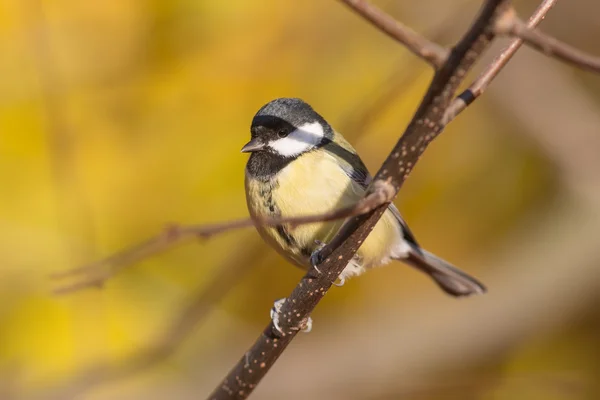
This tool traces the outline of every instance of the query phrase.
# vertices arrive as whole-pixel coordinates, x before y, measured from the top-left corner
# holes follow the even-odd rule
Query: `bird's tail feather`
[[[487,291],[486,287],[476,279],[450,264],[425,250],[420,250],[420,252],[411,252],[407,258],[403,259],[403,261],[429,275],[443,291],[455,297],[466,296],[474,294],[482,294]]]

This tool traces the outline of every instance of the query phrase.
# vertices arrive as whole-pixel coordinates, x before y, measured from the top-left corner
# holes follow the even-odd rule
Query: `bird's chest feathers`
[[[335,205],[338,201],[341,193],[347,187],[349,179],[330,156],[317,156],[310,153],[302,156],[282,169],[268,180],[258,180],[247,176],[247,180],[249,200],[249,205],[256,214],[265,215],[289,216],[310,215],[328,211],[331,205]]]
[[[303,155],[289,164],[275,175],[268,181],[260,181],[247,177],[248,203],[251,214],[256,215],[269,215],[286,217],[312,215],[325,213],[335,209],[352,205],[362,196],[363,190],[352,181],[331,155],[313,152]],[[326,241],[336,232],[342,221],[331,222],[315,223],[296,227],[290,234],[300,247],[314,249],[314,239]],[[270,229],[262,229],[263,234],[280,236],[280,232]]]
[[[333,157],[323,152],[319,153],[313,152],[302,156],[283,169],[277,176],[278,187],[273,192],[273,199],[278,204],[282,216],[310,215],[328,212],[336,208],[347,206],[354,202],[357,195],[353,192],[351,179],[339,166]]]

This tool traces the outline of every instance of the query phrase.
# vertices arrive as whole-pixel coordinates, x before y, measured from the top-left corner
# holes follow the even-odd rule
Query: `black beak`
[[[251,139],[247,144],[242,147],[241,152],[245,153],[257,151],[263,149],[266,145],[260,141],[256,138]]]

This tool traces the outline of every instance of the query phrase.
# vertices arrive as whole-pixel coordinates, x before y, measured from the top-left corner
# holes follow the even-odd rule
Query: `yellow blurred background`
[[[0,399],[193,399],[206,397],[267,324],[272,301],[287,295],[302,275],[262,243],[253,229],[237,231],[161,253],[118,272],[104,287],[57,296],[52,291],[69,282],[50,280],[49,275],[102,257],[160,232],[169,223],[209,223],[247,216],[243,188],[245,156],[238,151],[248,139],[251,118],[261,105],[276,97],[302,97],[355,145],[368,167],[375,172],[407,124],[432,76],[426,65],[337,2],[163,0],[95,2],[67,0],[5,0],[0,3],[0,308]],[[486,296],[457,301],[446,296],[420,274],[399,264],[379,269],[332,290],[315,311],[313,333],[298,336],[251,398],[261,399],[591,399],[600,398],[600,246],[600,77],[579,71],[523,48],[485,95],[460,116],[428,150],[396,201],[422,245],[482,279],[490,290]],[[415,29],[451,46],[468,27],[481,2],[430,0],[422,2],[377,1],[380,6]],[[600,55],[599,3],[592,0],[559,1],[542,25],[544,30],[584,50]],[[525,18],[537,4],[528,0],[515,5]],[[479,64],[479,71],[502,47],[502,39]]]

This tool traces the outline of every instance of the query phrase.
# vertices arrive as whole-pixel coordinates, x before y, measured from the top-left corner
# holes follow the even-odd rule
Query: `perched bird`
[[[246,167],[245,182],[247,204],[251,217],[288,217],[320,214],[356,204],[363,196],[372,177],[353,147],[320,115],[308,103],[296,98],[278,98],[264,105],[254,116],[251,126],[251,139],[240,151],[251,153]],[[390,204],[381,218],[339,277],[341,285],[349,277],[360,275],[368,269],[388,263],[393,260],[399,260],[425,273],[434,280],[441,289],[453,296],[465,296],[484,293],[486,289],[480,282],[443,260],[421,248],[394,205]],[[274,227],[258,225],[257,229],[264,240],[291,262],[304,269],[311,269],[311,255],[319,249],[319,243],[328,243],[342,225],[342,220],[306,224],[290,229],[284,225]],[[275,319],[283,301],[278,301],[271,314]]]

